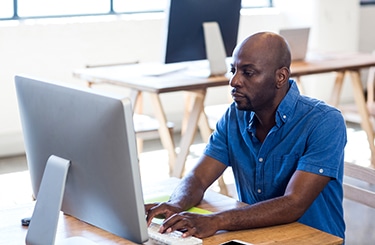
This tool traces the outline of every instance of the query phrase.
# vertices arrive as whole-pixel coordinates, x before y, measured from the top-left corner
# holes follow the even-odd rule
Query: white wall
[[[15,74],[25,74],[58,81],[70,82],[84,86],[84,82],[72,77],[72,71],[88,64],[114,63],[128,61],[159,61],[163,37],[163,14],[152,15],[138,15],[114,17],[92,17],[64,19],[19,21],[10,21],[0,22],[0,156],[19,153],[23,151],[22,137],[13,79]],[[302,1],[296,0],[275,0],[277,10],[243,11],[241,18],[239,34],[239,40],[254,32],[265,30],[276,31],[287,26],[311,25],[313,29],[311,46],[329,51],[338,47],[333,43],[340,43],[340,50],[356,50],[358,45],[358,27],[357,0]],[[171,93],[162,96],[168,119],[179,125],[182,114],[183,103],[181,93]],[[207,104],[220,103],[227,100],[227,88],[215,88],[208,91]],[[120,88],[114,88],[106,86],[102,88],[126,94],[128,90]],[[313,96],[319,97],[316,87],[312,86],[309,90]],[[151,113],[146,106],[145,111]]]
[[[362,6],[360,10],[359,27],[359,50],[363,52],[370,52],[375,51],[375,31],[374,27],[375,19],[375,5],[369,5],[365,6]]]

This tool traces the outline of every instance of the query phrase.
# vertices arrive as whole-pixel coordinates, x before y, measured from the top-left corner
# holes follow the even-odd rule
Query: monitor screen
[[[238,30],[241,5],[241,0],[169,0],[169,5],[166,10],[166,38],[165,45],[164,63],[169,63],[200,60],[207,59],[203,27],[203,23],[208,22],[217,22],[219,26],[224,45],[225,50],[227,57],[230,57],[237,43]]]
[[[137,243],[142,243],[148,239],[143,198],[133,122],[131,103],[126,99],[92,90],[88,88],[75,87],[64,84],[17,76],[15,80],[18,101],[28,166],[30,173],[33,191],[38,203],[39,190],[47,160],[53,155],[70,161],[70,165],[67,175],[61,209],[65,213],[124,238]],[[33,224],[34,215],[29,223]]]

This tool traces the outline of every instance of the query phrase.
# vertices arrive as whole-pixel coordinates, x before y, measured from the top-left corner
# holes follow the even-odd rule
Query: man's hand
[[[146,218],[148,227],[150,225],[153,218],[162,218],[166,219],[175,214],[183,211],[181,208],[176,205],[166,202],[163,202],[159,203],[145,204],[145,209],[147,216]]]
[[[181,212],[172,215],[164,221],[160,228],[161,233],[167,232],[172,232],[178,230],[184,232],[182,237],[194,236],[200,238],[208,237],[215,234],[218,229],[218,225],[220,222],[215,215],[211,214],[207,215],[199,214],[188,212]]]

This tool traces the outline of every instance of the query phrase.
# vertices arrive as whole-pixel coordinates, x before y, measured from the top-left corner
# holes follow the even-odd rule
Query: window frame
[[[18,11],[18,0],[13,0],[13,16],[9,17],[0,18],[0,21],[9,20],[17,20],[32,19],[53,18],[75,17],[90,16],[103,16],[114,15],[129,14],[150,13],[161,13],[165,11],[161,10],[157,10],[137,11],[128,11],[118,12],[114,10],[114,0],[108,0],[110,5],[110,9],[109,12],[105,13],[98,13],[82,14],[60,15],[54,15],[32,16],[19,16]],[[268,2],[268,6],[261,7],[255,6],[245,6],[241,7],[244,9],[261,8],[268,8],[273,7],[273,0],[267,0]]]
[[[375,5],[375,0],[361,0],[360,3],[361,6],[370,5]]]

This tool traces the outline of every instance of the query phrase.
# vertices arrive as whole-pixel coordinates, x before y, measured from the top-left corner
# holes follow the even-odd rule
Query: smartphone
[[[230,240],[230,241],[220,244],[221,245],[253,245],[253,244],[238,240]]]

